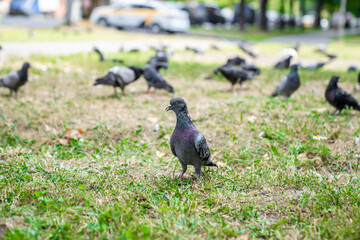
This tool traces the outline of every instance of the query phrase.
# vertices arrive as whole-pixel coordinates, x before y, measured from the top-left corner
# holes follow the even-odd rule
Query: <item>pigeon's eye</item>
[[[176,101],[175,104],[176,105],[180,102]]]

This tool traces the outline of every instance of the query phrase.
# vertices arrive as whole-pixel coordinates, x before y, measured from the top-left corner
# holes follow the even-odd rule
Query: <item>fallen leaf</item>
[[[78,129],[73,129],[67,128],[65,129],[64,138],[60,139],[59,140],[60,144],[65,145],[69,144],[71,141],[72,140],[77,140],[81,139],[82,136],[85,132],[86,131],[80,128]]]

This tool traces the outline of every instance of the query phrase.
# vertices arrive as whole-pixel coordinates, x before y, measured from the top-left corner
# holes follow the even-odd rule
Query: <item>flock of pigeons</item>
[[[181,98],[178,97],[171,99],[170,104],[165,110],[167,111],[171,110],[175,112],[177,119],[176,125],[170,140],[171,151],[180,161],[182,168],[181,178],[186,171],[189,164],[194,166],[196,175],[200,178],[201,174],[201,166],[218,166],[212,161],[210,151],[205,138],[202,133],[197,130],[190,117],[185,100]],[[164,48],[160,49],[156,49],[156,54],[150,58],[145,67],[131,66],[116,66],[110,69],[107,74],[103,77],[96,79],[94,85],[108,85],[113,87],[117,96],[116,88],[120,88],[124,96],[126,86],[136,81],[143,75],[148,87],[148,93],[151,88],[160,89],[164,89],[171,93],[175,92],[173,87],[166,81],[159,70],[168,68],[169,56]],[[236,83],[242,84],[245,81],[254,79],[256,75],[261,75],[261,70],[253,64],[249,64],[246,60],[240,57],[235,57],[227,60],[225,64],[218,67],[213,72],[207,79],[211,79],[213,75],[220,73],[231,83],[231,91]],[[301,83],[298,69],[302,67],[308,70],[314,70],[322,67],[328,62],[322,62],[310,66],[304,67],[299,64],[290,64],[293,57],[291,54],[275,64],[274,68],[290,68],[290,73],[281,80],[272,94],[271,97],[282,96],[287,99],[300,87]],[[351,108],[360,111],[360,105],[350,94],[338,87],[339,76],[333,76],[328,85],[325,92],[325,98],[331,105],[335,107],[333,114],[339,114],[345,108]],[[10,89],[10,96],[15,92],[16,97],[19,88],[28,82],[28,71],[30,64],[26,61],[20,70],[8,74],[0,79],[0,87],[4,87]],[[110,61],[114,63],[123,63],[123,61],[118,59],[107,59],[101,51],[95,47],[94,50],[99,56],[99,61]],[[258,55],[246,44],[242,44],[238,46],[248,55],[255,58]],[[331,62],[337,55],[329,54],[323,49],[317,51],[326,55]],[[298,51],[300,45],[297,44],[290,52]],[[357,71],[356,66],[350,66],[348,71]],[[195,53],[200,53],[200,51],[193,48],[187,48]],[[360,71],[357,78],[360,85]]]

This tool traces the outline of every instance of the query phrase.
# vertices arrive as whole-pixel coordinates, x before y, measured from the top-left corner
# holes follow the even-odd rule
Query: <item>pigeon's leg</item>
[[[334,109],[336,110],[332,112],[331,115],[335,115],[338,111],[338,109]],[[336,114],[339,115],[339,114],[340,113]]]
[[[151,86],[149,84],[148,86],[147,93],[151,92],[150,91]]]
[[[185,163],[181,162],[180,161],[182,168],[182,172],[179,178],[182,178],[184,174],[187,170],[187,165]]]
[[[122,96],[125,96],[124,88],[121,88],[122,94]]]
[[[195,169],[195,172],[199,179],[200,179],[201,175],[201,165],[194,165]]]
[[[232,92],[234,88],[234,84],[232,84],[230,89],[227,91]]]
[[[10,89],[10,98],[13,94],[13,91],[14,90]]]
[[[18,93],[17,89],[13,90],[15,91],[15,97],[17,98],[18,97]]]
[[[118,96],[118,94],[115,86],[114,85],[114,90],[115,96]]]

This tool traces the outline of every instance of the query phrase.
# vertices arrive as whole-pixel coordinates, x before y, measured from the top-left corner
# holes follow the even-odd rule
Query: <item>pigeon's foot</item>
[[[337,109],[330,114],[332,115],[339,115],[340,113]]]

